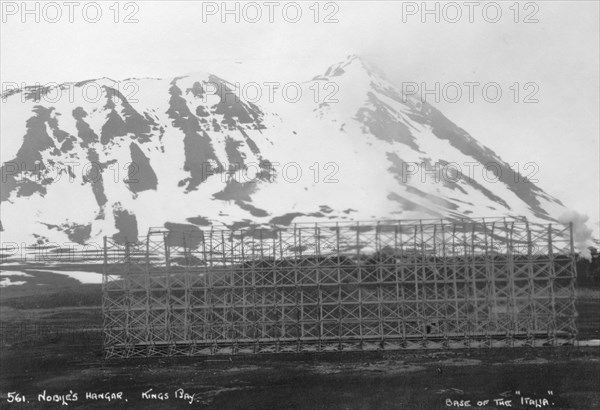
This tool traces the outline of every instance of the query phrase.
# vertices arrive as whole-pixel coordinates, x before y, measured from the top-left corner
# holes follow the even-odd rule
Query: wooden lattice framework
[[[103,286],[104,348],[106,357],[236,354],[246,353],[528,346],[556,345],[575,341],[575,266],[571,225],[533,225],[525,220],[503,218],[456,221],[438,220],[301,224],[286,228],[267,227],[241,230],[211,230],[180,232],[151,229],[146,237],[122,245],[105,238],[104,254],[105,266]]]

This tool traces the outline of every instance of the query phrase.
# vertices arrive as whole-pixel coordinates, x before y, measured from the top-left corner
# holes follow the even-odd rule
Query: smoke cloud
[[[592,234],[593,230],[587,227],[586,223],[589,219],[589,216],[585,214],[580,214],[578,211],[570,210],[561,215],[558,219],[559,223],[566,224],[573,223],[573,237],[575,248],[580,252],[580,256],[591,261],[591,254],[588,248],[593,245]]]

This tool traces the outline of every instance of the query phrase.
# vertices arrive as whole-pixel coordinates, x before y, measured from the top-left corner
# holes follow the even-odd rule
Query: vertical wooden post
[[[102,309],[103,319],[102,323],[103,341],[103,350],[106,354],[107,350],[109,347],[106,343],[109,338],[108,335],[112,336],[114,329],[111,328],[111,324],[107,321],[109,296],[108,290],[108,276],[109,272],[108,267],[108,241],[106,235],[103,238],[103,271],[102,294]],[[1,332],[2,336],[6,334],[6,332]]]
[[[145,315],[145,338],[147,343],[154,341],[154,336],[150,329],[151,325],[150,324],[151,308],[150,310],[151,290],[151,286],[152,282],[151,275],[151,268],[150,261],[151,257],[150,252],[150,230],[146,237],[146,244],[145,261],[146,269],[145,273],[146,275],[145,279],[146,293],[146,301],[145,305],[146,310]]]
[[[554,345],[556,342],[556,332],[557,328],[555,286],[555,278],[556,274],[555,269],[555,262],[553,241],[552,234],[552,225],[548,223],[548,231],[547,235],[548,241],[549,265],[549,282],[551,310],[552,314],[551,323],[552,331],[550,336],[551,338],[551,343]]]
[[[473,298],[474,320],[473,327],[477,332],[479,329],[480,321],[478,312],[481,302],[478,297],[477,286],[477,275],[476,256],[475,252],[476,226],[476,222],[471,222],[470,253],[470,263],[466,262],[469,267],[471,274],[471,283],[473,294]]]
[[[339,224],[337,221],[335,225],[336,239],[336,261],[338,301],[338,310],[339,314],[338,321],[338,350],[342,351],[343,347],[342,339],[344,334],[342,329],[344,329],[342,319],[343,319],[342,296],[341,261],[339,243],[340,239]]]
[[[571,255],[574,255],[575,253],[574,245],[573,230],[573,222],[569,222],[569,235],[570,251]]]

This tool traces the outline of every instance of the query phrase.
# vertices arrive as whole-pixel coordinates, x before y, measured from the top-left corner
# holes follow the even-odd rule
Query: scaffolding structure
[[[266,227],[241,230],[200,230],[181,232],[151,229],[145,237],[120,245],[105,237],[103,291],[104,349],[106,358],[187,355],[244,354],[272,352],[426,349],[558,345],[575,341],[575,264],[571,225],[535,225],[523,219],[486,219],[298,224],[291,227]]]

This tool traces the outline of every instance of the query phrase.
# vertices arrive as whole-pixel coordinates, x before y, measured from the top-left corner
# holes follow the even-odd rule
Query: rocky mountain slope
[[[167,79],[130,79],[117,82],[106,78],[45,88],[27,87],[3,94],[1,137],[2,184],[1,195],[2,242],[55,243],[100,241],[104,235],[121,241],[145,234],[150,226],[171,229],[196,229],[214,225],[237,229],[256,224],[286,225],[302,221],[485,217],[490,216],[521,215],[537,221],[552,221],[566,210],[562,203],[510,168],[509,164],[429,104],[405,96],[379,72],[357,56],[351,56],[311,79],[298,79],[298,86],[275,90],[271,99],[264,95],[256,102],[231,79],[226,80],[207,72]],[[299,89],[301,98],[294,102]]]

